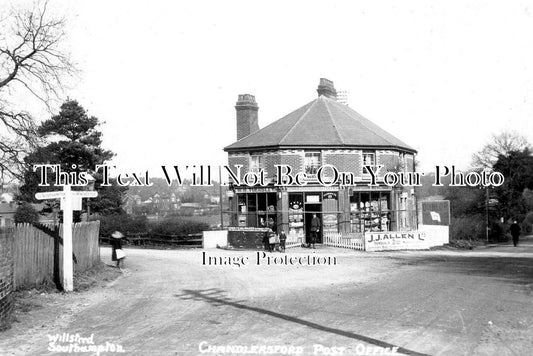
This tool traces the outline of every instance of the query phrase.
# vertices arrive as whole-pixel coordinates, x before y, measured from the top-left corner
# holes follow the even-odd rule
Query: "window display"
[[[277,228],[277,215],[276,206],[277,202],[275,193],[250,193],[246,194],[238,194],[238,214],[237,218],[238,222],[238,226],[257,227],[269,227],[275,232]]]
[[[324,193],[323,198],[323,234],[332,233],[338,233],[338,216],[337,209],[338,211],[337,193]]]
[[[303,198],[301,194],[290,194],[289,199],[289,230],[288,235],[290,239],[301,238],[303,239],[304,235],[304,221]]]
[[[366,192],[362,192],[356,193],[350,198],[350,211],[352,232],[362,233],[366,231],[390,231],[390,219],[391,213],[389,203],[390,194],[382,192],[374,192],[370,193]]]

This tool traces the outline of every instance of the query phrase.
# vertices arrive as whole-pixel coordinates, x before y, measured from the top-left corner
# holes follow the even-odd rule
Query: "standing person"
[[[516,220],[515,219],[512,225],[511,223],[510,230],[512,237],[513,243],[515,247],[517,246],[521,229]]]
[[[121,232],[117,231],[116,231],[111,234],[112,238],[110,242],[112,247],[112,261],[116,261],[116,267],[120,269],[120,263],[122,260],[122,265],[124,265],[125,254],[122,248],[122,245],[121,240],[124,236]]]
[[[317,238],[319,231],[320,233],[321,224],[316,214],[313,214],[313,217],[311,221],[310,238],[310,245],[309,247],[315,249],[315,245]]]
[[[266,226],[274,231],[275,231],[275,223],[272,217],[269,217],[266,224],[268,225]]]
[[[270,227],[268,230],[268,236],[269,248],[269,252],[272,252],[276,250],[277,235],[276,234]]]
[[[280,246],[280,252],[285,252],[286,245],[286,241],[287,237],[283,229],[281,229],[280,232],[279,236]]]
[[[265,251],[271,252],[270,251],[270,241],[269,243],[270,236],[270,229],[268,229],[265,233],[263,239],[264,247]]]

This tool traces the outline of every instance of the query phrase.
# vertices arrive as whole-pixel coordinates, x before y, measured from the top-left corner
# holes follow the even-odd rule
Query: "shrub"
[[[523,235],[524,234],[531,234],[533,231],[533,212],[529,212],[524,219],[521,225]]]
[[[490,222],[489,238],[490,241],[501,242],[508,241],[508,238],[506,232],[507,232],[509,228],[507,224],[503,223],[498,220],[495,220]]]
[[[458,217],[452,217],[450,227],[450,236],[451,240],[481,240],[485,238],[485,225],[484,216],[480,214],[473,215]]]
[[[16,211],[14,217],[15,223],[33,223],[38,221],[39,215],[35,208],[29,203],[25,202],[20,205],[19,206]]]
[[[170,235],[178,235],[198,233],[209,229],[209,225],[205,223],[188,220],[181,217],[174,216],[166,218],[162,221],[153,222],[149,223],[151,232],[155,234]]]
[[[129,233],[140,233],[147,232],[147,220],[145,216],[132,216],[124,214],[114,214],[110,215],[102,216],[99,218],[100,222],[100,235],[105,236],[109,236],[112,232],[117,230],[122,232],[126,234]]]

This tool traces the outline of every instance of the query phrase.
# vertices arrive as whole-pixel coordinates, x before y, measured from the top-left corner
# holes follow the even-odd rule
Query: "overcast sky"
[[[419,151],[418,160],[422,171],[433,170],[434,165],[468,166],[473,153],[489,140],[491,134],[508,129],[519,131],[533,143],[533,10],[526,2],[444,1],[97,1],[50,0],[54,11],[64,13],[69,21],[67,45],[81,72],[80,80],[66,93],[103,121],[104,145],[116,153],[114,161],[121,171],[143,171],[164,164],[204,163],[225,164],[228,159],[222,148],[236,140],[235,105],[238,93],[254,94],[259,105],[259,123],[262,128],[315,98],[319,77],[333,80],[337,89],[349,91],[349,106]]]

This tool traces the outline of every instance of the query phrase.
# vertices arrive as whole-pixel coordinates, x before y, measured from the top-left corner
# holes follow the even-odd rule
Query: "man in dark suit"
[[[313,213],[313,217],[311,221],[310,236],[310,243],[309,247],[315,249],[315,245],[321,226],[320,220],[315,213],[314,215]]]
[[[513,243],[515,247],[517,246],[521,229],[516,220],[511,224],[510,228],[510,230],[512,237]]]

